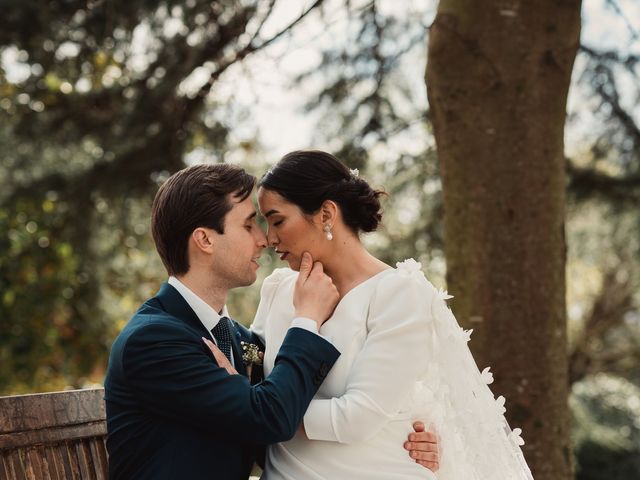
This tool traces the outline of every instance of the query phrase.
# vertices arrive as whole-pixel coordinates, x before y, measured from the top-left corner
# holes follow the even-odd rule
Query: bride
[[[270,480],[329,479],[409,479],[480,480],[533,479],[520,449],[519,428],[512,432],[504,419],[503,396],[496,400],[487,386],[493,380],[487,368],[480,373],[468,349],[469,332],[462,330],[446,305],[447,293],[438,290],[426,279],[418,262],[409,259],[393,268],[371,255],[360,242],[359,233],[375,231],[381,219],[379,192],[333,156],[319,151],[296,151],[285,156],[259,183],[258,198],[261,212],[268,222],[268,240],[291,269],[278,269],[263,282],[260,304],[252,328],[264,341],[266,348],[264,359],[265,375],[269,375],[293,314],[293,289],[303,252],[309,252],[333,280],[341,296],[331,321],[324,324],[319,333],[330,339],[342,354],[308,408],[301,430],[292,440],[268,447],[265,477]],[[411,428],[412,419],[427,419],[440,436],[440,470],[435,474],[410,459],[401,446]]]

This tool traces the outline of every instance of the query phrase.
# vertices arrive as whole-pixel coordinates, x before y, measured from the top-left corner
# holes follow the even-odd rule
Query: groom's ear
[[[191,237],[195,245],[195,247],[202,251],[210,252],[214,242],[213,237],[212,230],[201,227],[197,228],[192,232]]]
[[[334,201],[330,200],[325,200],[321,206],[321,220],[322,224],[327,224],[334,225],[337,218],[338,213],[338,209],[337,205]]]

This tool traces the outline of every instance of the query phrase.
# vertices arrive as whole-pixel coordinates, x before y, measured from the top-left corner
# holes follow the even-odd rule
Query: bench
[[[82,390],[0,397],[0,480],[108,480],[107,452],[105,443],[107,431],[103,388]],[[258,476],[253,476],[248,480],[258,480]]]
[[[39,394],[0,397],[0,480],[107,480],[106,421],[103,389],[90,389]]]

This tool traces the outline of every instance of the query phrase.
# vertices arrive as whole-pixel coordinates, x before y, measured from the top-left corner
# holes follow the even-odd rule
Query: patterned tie
[[[221,317],[218,323],[211,331],[217,342],[217,346],[224,354],[231,363],[231,351],[232,339],[230,325],[230,320],[226,317]]]

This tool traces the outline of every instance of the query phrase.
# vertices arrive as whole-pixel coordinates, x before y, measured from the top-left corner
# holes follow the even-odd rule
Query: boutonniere
[[[243,352],[242,359],[247,371],[248,376],[251,377],[251,372],[253,365],[261,366],[263,363],[263,352],[260,351],[257,345],[252,343],[241,341],[241,345]]]

